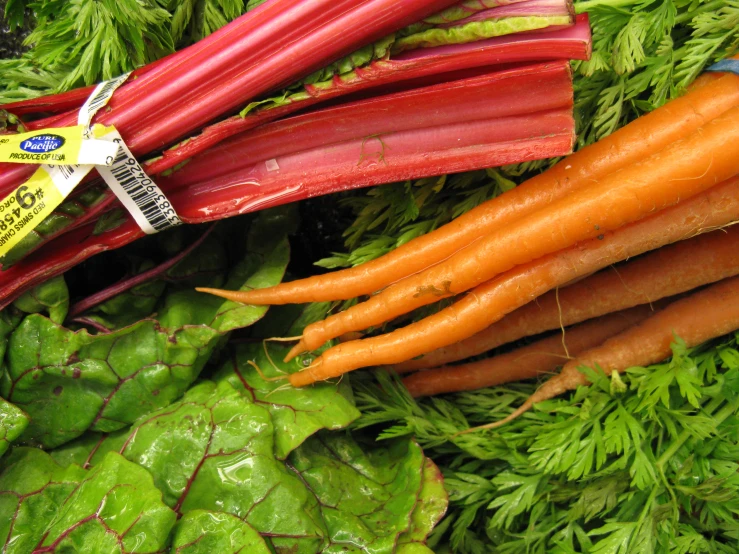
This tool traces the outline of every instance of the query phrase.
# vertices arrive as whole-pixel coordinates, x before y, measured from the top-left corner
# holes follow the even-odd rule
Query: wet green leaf
[[[151,476],[142,468],[113,453],[107,454],[98,466],[88,472],[74,465],[64,469],[42,451],[28,448],[15,449],[0,465],[0,537],[6,546],[4,551],[13,553],[42,552],[152,553],[161,551],[167,543],[169,534],[175,522],[176,514],[163,504],[160,491],[155,488]]]
[[[29,414],[31,422],[23,436],[24,440],[51,448],[78,437],[88,430],[110,432],[127,426],[143,415],[167,405],[181,396],[194,381],[223,335],[236,328],[249,326],[263,316],[267,308],[236,304],[189,289],[175,289],[165,299],[156,319],[146,319],[107,334],[91,335],[86,329],[74,332],[36,314],[26,317],[10,338],[10,352],[6,359],[7,371],[0,379],[0,393]],[[287,237],[275,231],[272,219],[257,217],[251,229],[247,253],[231,272],[227,285],[231,288],[274,285],[280,281],[288,260]],[[258,240],[264,234],[262,223],[274,232],[270,241]]]
[[[287,363],[282,361],[290,348],[274,342],[239,345],[229,360],[214,377],[217,381],[225,380],[256,403],[263,406],[270,412],[275,428],[275,453],[278,458],[283,459],[306,439],[320,429],[339,429],[347,426],[361,415],[355,408],[348,378],[337,384],[326,382],[307,388],[293,388],[284,381],[266,381],[249,362],[256,364],[267,379],[278,377],[301,370],[309,359],[305,356],[300,356]]]
[[[200,510],[194,510],[184,515],[180,520],[175,528],[171,552],[175,554],[270,554],[270,550],[263,539],[256,530],[240,519],[230,514]]]
[[[422,451],[415,443],[405,440],[396,441],[383,448],[363,449],[346,433],[322,432],[308,440],[290,455],[289,464],[319,501],[321,514],[328,528],[331,544],[322,551],[327,553],[360,552],[367,554],[393,552],[401,535],[410,528],[411,518],[421,490],[424,460]]]
[[[13,306],[26,313],[37,313],[46,312],[51,320],[57,323],[62,323],[66,317],[69,306],[69,293],[63,274],[47,281],[28,291],[13,302]]]
[[[416,506],[412,514],[410,528],[399,537],[399,544],[406,545],[402,551],[408,554],[427,552],[427,548],[423,545],[431,532],[446,513],[448,502],[448,496],[444,486],[443,477],[439,469],[428,457],[424,462],[423,475],[423,482]],[[420,548],[420,550],[413,549]]]
[[[277,428],[273,427],[270,412],[224,382],[217,384],[207,381],[194,386],[179,402],[141,419],[129,430],[109,435],[90,435],[56,451],[55,458],[62,464],[73,462],[95,466],[112,450],[147,469],[162,492],[165,503],[182,515],[202,510],[232,514],[256,529],[275,552],[315,553],[363,552],[367,554],[393,552],[400,540],[422,543],[429,529],[443,511],[446,496],[438,486],[438,472],[426,464],[421,448],[406,439],[382,447],[360,447],[347,433],[323,431],[308,439],[291,453],[286,462],[275,457]]]
[[[27,427],[29,421],[28,417],[24,412],[14,405],[1,398],[0,399],[0,457],[8,450],[11,443],[17,439]]]

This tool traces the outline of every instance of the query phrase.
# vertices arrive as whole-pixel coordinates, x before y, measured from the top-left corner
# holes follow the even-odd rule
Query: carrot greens
[[[607,378],[591,371],[594,386],[581,388],[570,397],[551,400],[506,427],[478,434],[454,436],[455,432],[508,415],[519,401],[536,390],[537,383],[523,383],[414,402],[399,382],[383,372],[353,383],[362,417],[353,425],[382,430],[381,439],[412,435],[442,465],[451,502],[449,515],[430,540],[435,552],[484,553],[491,547],[500,552],[564,553],[691,552],[734,553],[736,546],[735,514],[739,511],[736,453],[739,443],[733,430],[739,411],[739,352],[734,335],[706,347],[688,349],[676,341],[671,361]]]

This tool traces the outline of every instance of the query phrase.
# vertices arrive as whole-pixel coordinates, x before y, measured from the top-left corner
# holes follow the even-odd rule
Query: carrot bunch
[[[584,350],[646,317],[647,311],[637,306],[737,274],[737,260],[731,258],[730,246],[696,247],[705,257],[720,250],[708,276],[691,276],[692,269],[674,264],[675,279],[668,286],[656,287],[644,284],[614,293],[600,315],[573,308],[568,313],[549,310],[533,327],[509,321],[534,317],[531,301],[549,292],[542,300],[550,304],[577,284],[554,293],[549,293],[617,262],[739,221],[739,76],[726,75],[696,85],[684,96],[640,118],[606,138],[566,158],[551,169],[471,211],[431,233],[407,243],[386,256],[354,268],[262,289],[243,292],[200,289],[235,301],[259,305],[347,299],[372,293],[368,300],[307,327],[288,359],[346,334],[377,326],[442,298],[455,297],[455,303],[435,314],[386,334],[343,342],[325,351],[306,369],[289,377],[293,386],[303,386],[363,367],[396,363],[401,372],[430,367],[489,349],[503,328],[519,326],[503,342],[553,328],[575,323],[618,310],[629,310],[609,318],[595,336],[579,328],[571,332],[583,337],[577,350]],[[617,278],[605,273],[580,282],[580,290],[592,279],[614,282]],[[705,241],[718,242],[716,233]],[[457,352],[449,358],[444,349]]]

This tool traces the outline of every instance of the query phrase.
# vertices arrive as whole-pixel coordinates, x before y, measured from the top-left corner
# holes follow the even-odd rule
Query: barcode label
[[[66,179],[70,179],[73,175],[75,171],[79,166],[77,165],[73,165],[69,166],[59,166],[59,171],[62,176]]]
[[[98,84],[81,108],[78,114],[78,124],[89,127],[93,118],[98,111],[107,104],[115,91],[119,87],[127,80],[131,73],[129,72],[118,77]]]
[[[83,178],[92,170],[93,166],[85,164],[76,164],[74,165],[62,165],[56,166],[44,165],[42,166],[48,174],[61,195],[65,197],[70,194]]]
[[[124,205],[144,232],[149,235],[182,223],[170,202],[161,190],[143,170],[124,143],[119,133],[115,131],[102,138],[106,140],[111,140],[119,144],[119,151],[111,167],[97,167],[98,171],[109,186]]]

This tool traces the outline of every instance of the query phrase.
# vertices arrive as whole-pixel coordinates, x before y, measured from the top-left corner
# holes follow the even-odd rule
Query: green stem
[[[710,11],[718,10],[726,5],[726,0],[715,0],[703,5],[696,9],[686,11],[675,18],[675,25],[681,25],[691,20],[700,14]]]
[[[682,432],[667,450],[661,455],[656,464],[660,471],[670,458],[672,458],[683,445],[693,434],[687,429]],[[736,411],[739,401],[735,401],[727,404],[721,411],[716,414],[713,418],[717,425],[721,423]],[[710,416],[724,401],[724,397],[720,396],[708,403],[704,411]]]
[[[574,7],[577,14],[582,14],[594,8],[605,6],[610,7],[617,8],[634,5],[639,1],[637,0],[588,0],[576,3]]]

